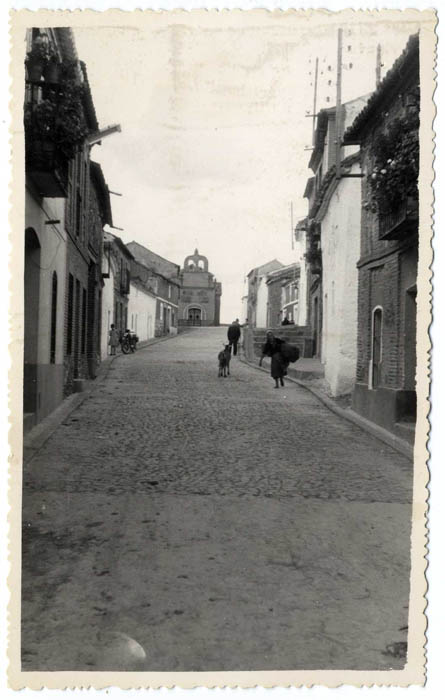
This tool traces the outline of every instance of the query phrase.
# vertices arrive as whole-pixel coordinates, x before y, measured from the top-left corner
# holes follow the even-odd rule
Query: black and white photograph
[[[78,685],[105,687],[116,673],[122,687],[144,687],[210,685],[384,684],[401,686],[424,683],[425,577],[430,296],[435,28],[435,11],[267,11],[49,12],[12,13],[14,212],[12,217],[14,282],[12,343],[14,424],[11,433],[14,549],[10,681],[14,687],[65,688],[70,672]]]

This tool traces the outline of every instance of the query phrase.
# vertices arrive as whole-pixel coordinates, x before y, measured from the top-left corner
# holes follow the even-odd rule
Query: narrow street
[[[133,670],[167,671],[402,668],[405,660],[385,653],[387,646],[406,640],[409,575],[411,464],[402,455],[329,411],[311,393],[288,381],[284,390],[275,391],[271,377],[233,358],[230,378],[218,378],[216,357],[226,336],[225,327],[195,330],[116,359],[85,401],[61,424],[24,471],[22,624],[23,670]],[[138,643],[146,654],[138,660],[129,647],[123,651],[122,633]]]

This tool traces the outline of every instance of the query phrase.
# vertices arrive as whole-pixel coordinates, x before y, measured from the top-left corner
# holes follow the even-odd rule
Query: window
[[[76,378],[79,376],[79,350],[81,334],[80,333],[81,329],[80,325],[81,321],[80,312],[81,314],[80,301],[80,281],[76,279],[75,288],[74,313],[74,333],[73,356],[73,377]]]
[[[87,150],[83,150],[76,154],[69,164],[68,171],[68,189],[65,207],[66,223],[68,230],[73,234],[81,241],[85,241],[87,226],[89,185],[89,160]]]
[[[67,355],[72,355],[73,328],[73,319],[74,297],[74,279],[72,274],[69,274],[68,297],[67,320],[67,347],[66,351]]]
[[[168,297],[170,300],[171,296],[171,294],[172,288],[171,290],[171,286],[169,283],[168,288]]]
[[[290,302],[290,294],[291,290],[289,284],[285,289],[285,302],[288,303]]]
[[[85,355],[86,347],[86,328],[87,316],[86,291],[84,288],[82,291],[82,317],[81,324],[82,322],[81,331],[81,353]]]
[[[89,197],[89,163],[85,153],[81,152],[82,168],[82,176],[80,184],[82,195],[81,220],[81,229],[80,234],[84,243],[88,243],[87,237],[88,235],[88,213],[89,205],[88,207]]]
[[[370,368],[370,388],[372,389],[376,388],[380,385],[381,377],[381,369],[383,345],[382,341],[383,337],[382,333],[383,329],[383,312],[382,307],[377,307],[373,310],[372,317],[372,342]]]
[[[51,324],[50,347],[50,363],[55,365],[56,359],[56,337],[57,315],[57,289],[58,285],[57,274],[54,270],[52,280],[51,305]]]

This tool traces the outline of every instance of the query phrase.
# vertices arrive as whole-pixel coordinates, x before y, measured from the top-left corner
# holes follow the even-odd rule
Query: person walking
[[[283,377],[287,374],[287,368],[289,363],[283,356],[281,352],[282,345],[285,341],[275,336],[271,330],[268,330],[266,334],[266,341],[262,348],[262,353],[259,364],[261,368],[263,359],[266,355],[271,358],[271,375],[275,382],[275,388],[279,389],[279,382],[282,387],[284,387],[284,381]]]
[[[119,343],[119,334],[114,324],[111,324],[111,327],[109,333],[109,335],[110,355],[116,355],[116,349]]]
[[[241,333],[241,327],[238,318],[229,326],[227,334],[228,340],[233,349],[233,355],[236,356],[237,354],[237,348]]]

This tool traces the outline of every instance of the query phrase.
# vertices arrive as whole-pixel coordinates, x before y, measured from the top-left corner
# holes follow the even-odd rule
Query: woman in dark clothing
[[[279,388],[279,383],[284,387],[284,382],[283,378],[287,373],[288,361],[284,359],[281,353],[281,347],[284,342],[281,338],[275,337],[272,331],[267,331],[266,338],[266,342],[262,348],[262,353],[259,364],[261,367],[263,358],[267,356],[271,358],[271,375],[274,380],[275,378],[275,388]]]

